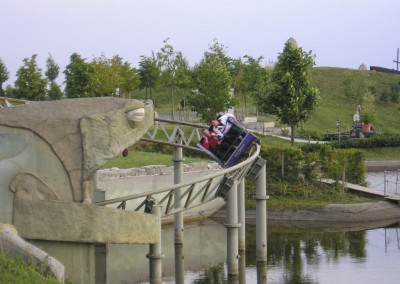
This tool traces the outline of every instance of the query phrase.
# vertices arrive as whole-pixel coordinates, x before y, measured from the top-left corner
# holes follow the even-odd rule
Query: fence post
[[[386,191],[387,190],[386,187],[386,169],[384,172],[384,196],[387,196]]]

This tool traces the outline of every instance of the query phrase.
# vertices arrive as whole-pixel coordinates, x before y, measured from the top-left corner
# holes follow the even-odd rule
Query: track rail
[[[256,145],[254,152],[244,161],[234,166],[217,172],[198,179],[187,182],[152,190],[144,193],[130,195],[98,202],[95,204],[100,206],[113,205],[117,208],[128,210],[150,212],[153,205],[161,205],[163,209],[162,216],[164,217],[193,208],[212,201],[217,198],[225,197],[231,183],[239,181],[251,172],[258,159],[260,151],[260,146]],[[205,125],[162,119],[156,119],[156,123],[154,129],[146,134],[141,140],[149,142],[165,144],[172,146],[184,148],[203,152],[198,148],[190,145],[196,142],[200,139],[199,128],[209,127]],[[165,128],[164,122],[175,125],[173,130]],[[179,188],[181,193],[179,199],[175,200],[174,194]],[[185,130],[189,134],[185,136]],[[176,204],[183,204],[181,207]],[[183,130],[182,126],[187,128]]]

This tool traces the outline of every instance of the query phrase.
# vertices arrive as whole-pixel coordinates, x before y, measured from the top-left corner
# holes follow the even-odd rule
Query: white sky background
[[[45,63],[50,53],[60,68],[60,76],[68,63],[70,55],[75,52],[90,61],[104,53],[108,59],[117,54],[137,68],[141,55],[150,56],[152,51],[158,52],[163,45],[163,40],[167,38],[176,51],[181,51],[192,66],[198,63],[215,39],[226,47],[228,56],[236,58],[248,55],[255,57],[263,56],[265,63],[276,60],[288,38],[293,37],[305,51],[312,51],[316,56],[316,66],[342,67],[356,69],[362,64],[378,66],[396,69],[397,50],[400,46],[400,0],[248,0],[244,1],[228,0],[47,0],[2,0],[0,4],[0,57],[8,69],[10,78],[3,86],[14,83],[16,70],[23,65],[23,58],[28,58],[35,54],[40,68],[45,72]]]

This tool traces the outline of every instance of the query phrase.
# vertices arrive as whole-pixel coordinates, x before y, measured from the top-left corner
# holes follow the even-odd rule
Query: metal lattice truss
[[[198,151],[202,151],[196,147],[190,146],[195,144],[201,139],[201,135],[199,129],[208,128],[207,125],[191,123],[170,120],[164,119],[155,119],[155,124],[154,128],[147,132],[144,137],[141,138],[142,141],[159,143],[176,147],[181,147]],[[169,124],[175,125],[172,131],[165,126]]]

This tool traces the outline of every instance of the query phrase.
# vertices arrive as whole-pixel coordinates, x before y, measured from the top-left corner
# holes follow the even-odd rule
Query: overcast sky
[[[152,51],[158,52],[163,45],[163,40],[167,38],[176,51],[181,51],[188,60],[191,66],[198,63],[215,39],[226,47],[228,56],[236,58],[248,55],[255,57],[263,56],[265,63],[276,60],[287,39],[293,37],[305,51],[312,51],[316,56],[316,66],[325,66],[357,69],[363,63],[368,67],[372,65],[396,69],[397,50],[400,46],[400,0],[248,0],[244,1],[228,0],[72,0],[2,0],[0,7],[1,22],[0,29],[0,56],[9,71],[10,78],[5,85],[14,83],[16,70],[23,65],[22,60],[36,54],[39,66],[45,72],[45,62],[50,53],[63,72],[69,61],[70,55],[75,52],[90,61],[104,53],[108,59],[117,54],[137,68],[141,55],[150,56]]]

